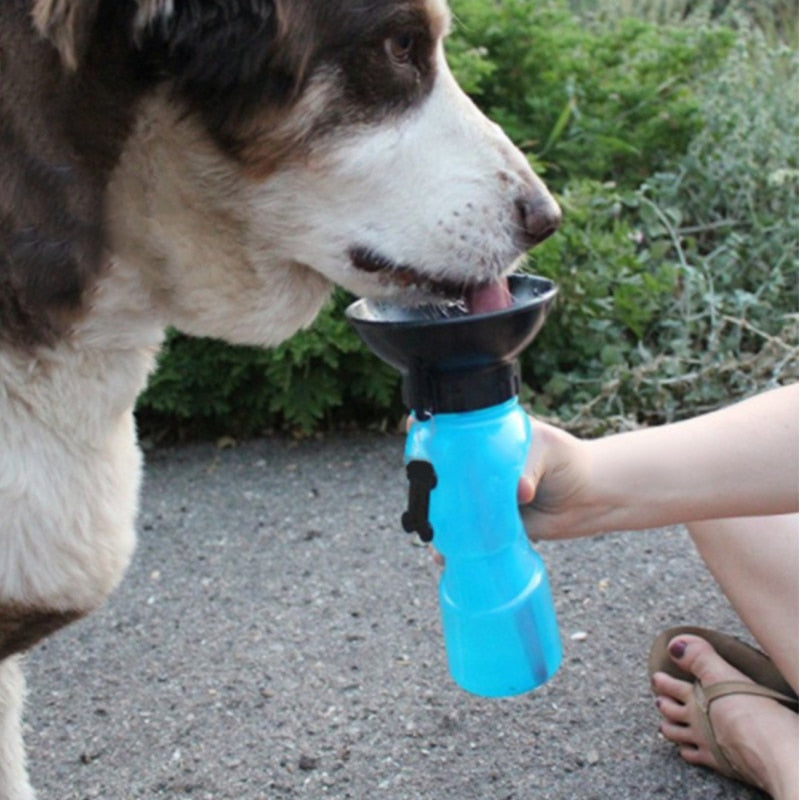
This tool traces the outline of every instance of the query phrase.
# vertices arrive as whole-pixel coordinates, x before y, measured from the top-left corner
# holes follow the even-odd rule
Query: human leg
[[[738,777],[763,789],[779,800],[797,800],[798,774],[797,750],[798,736],[798,715],[771,699],[741,694],[720,697],[704,707],[703,692],[697,693],[692,682],[658,672],[651,677],[662,721],[661,733],[679,747],[682,757],[689,763],[707,766],[725,773],[733,769]],[[797,690],[798,653],[798,515],[770,517],[720,520],[692,523],[688,529],[702,558],[748,629],[790,685]],[[724,660],[705,639],[690,634],[676,636],[669,645],[671,659],[706,690],[727,680],[748,683],[749,679]]]
[[[733,607],[760,646],[770,657],[791,686],[797,691],[798,685],[798,514],[776,516],[728,519],[690,523],[688,528],[697,550]]]

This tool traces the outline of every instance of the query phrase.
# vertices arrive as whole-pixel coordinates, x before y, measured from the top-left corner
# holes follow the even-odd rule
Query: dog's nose
[[[516,206],[519,213],[522,234],[524,238],[524,242],[527,247],[531,247],[543,241],[555,232],[561,223],[561,211],[557,203],[551,197],[538,195],[534,196],[524,196],[517,199]]]

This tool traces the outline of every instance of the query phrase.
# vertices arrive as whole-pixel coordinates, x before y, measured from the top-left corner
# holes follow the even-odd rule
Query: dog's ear
[[[35,0],[32,11],[33,21],[38,31],[56,47],[65,66],[72,71],[76,70],[86,47],[99,4],[99,0]]]
[[[291,0],[143,0],[135,24],[135,38],[152,75],[169,80],[174,88],[217,129],[236,123],[237,118],[266,99],[280,101],[289,97],[297,85],[299,66],[292,59],[286,47],[286,16],[295,13]]]
[[[121,65],[127,64],[128,54],[114,43],[115,30],[126,30],[125,21],[112,16],[129,7],[118,0],[100,4],[98,11],[108,16],[94,20],[94,32],[87,41],[85,28],[96,4],[87,0],[43,0],[34,4],[2,1],[0,39],[0,339],[25,347],[54,344],[65,338],[89,308],[91,290],[108,264],[105,237],[105,190],[131,123],[135,80],[126,77]],[[96,31],[102,26],[103,34],[98,45]],[[44,30],[51,39],[41,37]]]
[[[227,90],[237,82],[248,81],[259,72],[270,52],[269,43],[275,28],[275,0],[196,0],[189,2],[185,0],[142,0],[134,23],[136,40],[153,50],[159,50],[170,75],[186,83],[192,83]]]

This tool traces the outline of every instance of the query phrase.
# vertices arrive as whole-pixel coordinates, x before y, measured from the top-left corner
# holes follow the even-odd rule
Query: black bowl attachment
[[[513,275],[508,278],[512,303],[506,309],[471,315],[459,304],[449,304],[406,307],[382,301],[359,300],[347,307],[346,316],[367,346],[384,361],[398,369],[403,376],[404,403],[421,419],[436,413],[471,411],[501,403],[519,394],[519,370],[516,356],[536,337],[558,291],[553,282],[542,277],[527,275]]]

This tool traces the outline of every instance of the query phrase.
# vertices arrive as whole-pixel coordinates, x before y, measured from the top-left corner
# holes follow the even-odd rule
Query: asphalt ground
[[[156,800],[250,800],[294,798],[450,800],[698,800],[759,798],[759,793],[682,762],[672,745],[660,738],[645,666],[650,641],[663,628],[686,621],[742,635],[741,624],[718,592],[681,527],[537,545],[548,566],[565,650],[563,666],[551,681],[533,693],[512,699],[488,700],[468,695],[452,684],[446,670],[436,591],[437,569],[426,550],[401,531],[398,518],[407,501],[401,436],[353,434],[300,442],[271,437],[221,449],[210,443],[149,451],[137,551],[125,580],[103,609],[49,639],[28,656],[29,695],[25,729],[32,775],[40,800]]]

